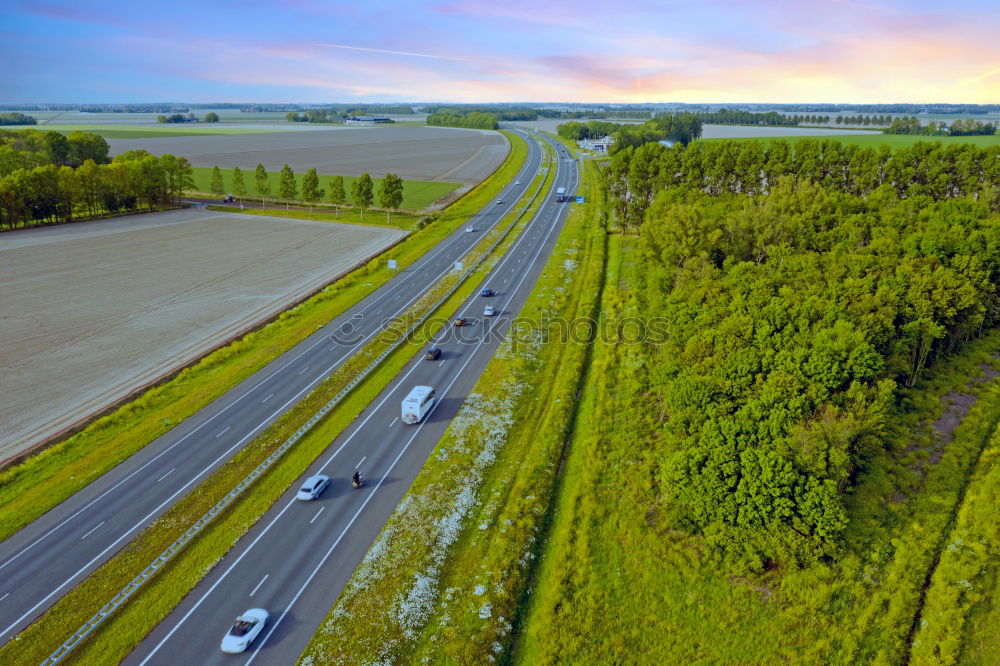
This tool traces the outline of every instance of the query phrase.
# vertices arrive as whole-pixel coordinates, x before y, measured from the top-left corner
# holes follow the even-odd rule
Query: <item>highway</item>
[[[444,327],[434,342],[444,351],[439,361],[427,361],[420,352],[302,476],[175,609],[150,634],[123,663],[130,664],[294,664],[481,375],[505,332],[529,295],[559,235],[570,204],[555,202],[554,189],[562,185],[572,194],[578,179],[577,166],[559,145],[556,179],[538,212],[499,263],[455,313],[475,320],[469,328]],[[266,608],[272,619],[247,652],[237,657],[220,652],[220,642],[236,616],[252,606]],[[404,425],[399,418],[402,400],[415,384],[434,386],[440,401],[419,425]],[[301,502],[293,498],[304,477],[319,473],[331,476],[331,485],[317,501]],[[352,489],[350,476],[359,467],[368,481],[360,490]],[[479,289],[489,285],[497,294],[491,298],[479,297]],[[496,318],[482,316],[486,303],[497,307]]]
[[[368,297],[218,399],[0,544],[0,643],[7,642],[92,571],[107,560],[323,380],[380,330],[384,321],[403,312],[444,275],[514,206],[540,169],[542,152],[535,140],[528,140],[529,156],[517,179],[505,188],[498,203],[491,201],[468,222],[477,232],[465,233],[466,223]]]

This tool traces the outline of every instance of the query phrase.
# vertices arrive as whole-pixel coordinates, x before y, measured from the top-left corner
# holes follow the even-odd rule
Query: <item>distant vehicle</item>
[[[520,181],[519,180],[514,183],[515,186],[520,185]]]
[[[474,232],[476,230],[471,226],[467,226],[465,230],[468,233]]]
[[[436,400],[434,388],[427,386],[415,386],[402,402],[402,421],[407,424],[415,424],[419,423],[433,406]]]
[[[222,203],[235,203],[236,201],[235,197],[231,195],[227,195],[222,201]]]
[[[453,323],[455,327],[461,327],[465,325],[467,321],[466,318],[456,318]]]
[[[494,316],[495,314],[495,309],[493,305],[487,305],[484,309],[484,315],[487,316]]]
[[[437,360],[441,355],[441,349],[435,346],[431,346],[425,354],[425,360]]]
[[[556,191],[556,202],[563,202],[567,200],[566,192],[564,187],[559,187]]]
[[[491,288],[487,287],[481,290],[480,295],[483,297],[490,297],[494,295],[494,293]]]
[[[495,203],[497,204],[501,204],[503,203],[503,199],[497,199]]]
[[[296,495],[296,499],[304,501],[314,500],[329,486],[329,477],[324,475],[315,475],[308,478],[304,481],[303,485]]]
[[[235,654],[244,652],[250,644],[261,632],[269,618],[269,614],[266,610],[259,608],[251,608],[238,617],[229,631],[224,638],[221,644],[221,650],[226,653]]]

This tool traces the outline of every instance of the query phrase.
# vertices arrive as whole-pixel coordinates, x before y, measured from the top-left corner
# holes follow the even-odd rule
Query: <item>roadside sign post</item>
[[[397,260],[393,259],[389,259],[388,262],[388,270],[393,271],[399,270],[397,268]]]
[[[585,197],[583,196],[576,196],[576,203],[584,203],[585,201]]]
[[[455,264],[454,270],[457,271],[462,271],[463,269],[463,263],[460,261],[456,261]]]

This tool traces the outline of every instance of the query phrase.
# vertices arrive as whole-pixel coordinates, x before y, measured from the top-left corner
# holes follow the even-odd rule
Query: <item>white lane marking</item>
[[[268,532],[296,501],[292,498],[236,559],[172,628],[167,634],[152,650],[139,665],[144,666],[214,591],[221,583]],[[426,419],[416,426],[414,433],[383,475],[331,547],[307,581],[262,641],[247,664],[255,658],[261,647],[287,613],[289,609],[329,557],[346,532],[353,524],[357,518],[420,431],[427,421]],[[404,375],[371,412],[341,444],[320,469],[325,469],[344,448],[363,428],[411,374],[419,368],[420,364],[414,364],[408,372]],[[445,389],[442,396],[449,390],[475,355],[471,354]],[[436,409],[440,402],[436,402],[428,412],[428,416]],[[477,348],[482,346],[486,341],[482,341],[477,344]]]
[[[157,482],[161,481],[171,474],[176,468],[172,468],[172,469],[158,479],[157,478]]]
[[[309,369],[310,366],[307,365],[301,370],[296,374],[300,375],[303,374],[305,372]]]
[[[50,536],[166,454],[260,388],[328,338],[325,334],[315,344],[307,348],[262,380],[243,395],[156,455],[133,472],[119,481],[1,564],[0,569],[6,566]],[[322,375],[313,381],[239,441],[206,466],[196,475],[76,572],[59,585],[14,622],[0,632],[2,637],[109,551],[185,490],[208,470],[217,464],[320,379]],[[453,238],[426,255],[425,266],[433,266],[434,259],[457,244],[467,240],[464,233],[455,231]],[[363,311],[371,308],[394,292],[398,284],[387,289],[366,305]],[[330,368],[334,367],[368,339],[366,337],[354,347],[350,348]],[[424,292],[420,292],[402,306],[401,311],[406,308]],[[445,273],[450,271],[451,261],[448,268],[428,284],[433,284]],[[530,160],[522,171],[528,172],[531,167]],[[376,335],[381,331],[377,330],[367,337]]]
[[[397,417],[393,419],[389,426],[390,428],[398,421],[398,417]]]
[[[271,393],[260,402],[265,403],[275,394]]]
[[[325,508],[326,507],[321,507],[317,512],[315,515],[309,522],[311,524],[316,520]]]
[[[356,469],[360,469],[361,465],[363,464],[367,457],[368,456],[364,456],[356,465],[355,467]]]
[[[264,576],[258,584],[253,589],[248,596],[252,597],[255,592],[261,587],[268,578],[270,574],[265,574]]]
[[[0,602],[1,602],[11,594],[9,592],[0,597]]]
[[[219,438],[229,430],[230,430],[230,426],[226,426],[226,428],[225,428],[216,435],[216,438]]]
[[[82,540],[84,539],[99,528],[106,522],[104,521],[103,521],[97,525],[82,536],[81,539]]]

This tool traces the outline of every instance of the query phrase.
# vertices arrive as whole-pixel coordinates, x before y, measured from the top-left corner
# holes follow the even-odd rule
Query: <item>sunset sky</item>
[[[497,0],[485,3],[470,0],[321,2],[317,0],[129,2],[0,1],[0,102],[270,101],[277,102],[389,101],[814,102],[943,102],[1000,103],[1000,13],[996,0],[742,1],[699,2],[576,0]]]

